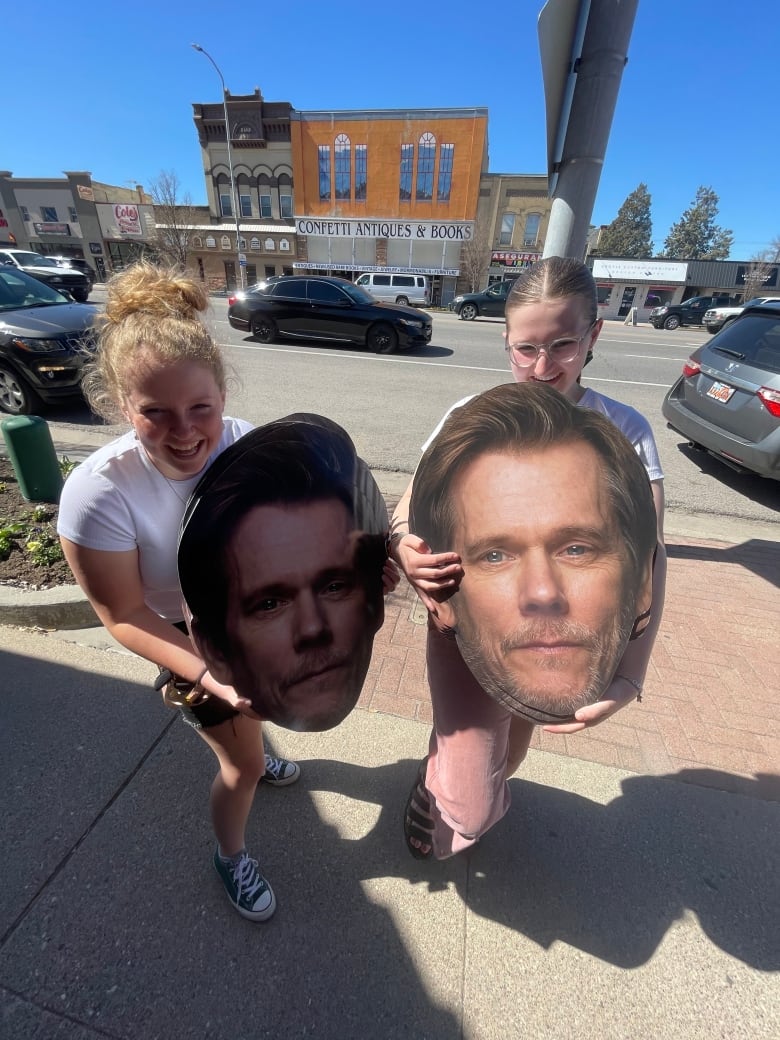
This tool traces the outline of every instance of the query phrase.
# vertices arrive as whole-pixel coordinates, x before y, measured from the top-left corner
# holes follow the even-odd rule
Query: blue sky
[[[206,202],[198,142],[192,120],[192,102],[220,101],[220,82],[210,63],[189,46],[197,41],[215,57],[233,94],[251,93],[257,85],[267,100],[287,100],[300,109],[488,107],[491,171],[541,173],[546,171],[546,133],[537,30],[542,0],[521,0],[497,6],[454,0],[445,5],[322,5],[300,0],[285,4],[224,4],[194,0],[121,5],[85,0],[77,5],[34,0],[26,4],[5,5],[2,18],[7,77],[0,136],[0,166],[20,177],[57,177],[65,170],[90,170],[95,180],[148,187],[161,170],[174,170],[196,204]],[[699,185],[711,186],[720,197],[719,224],[734,231],[733,259],[750,259],[780,234],[777,190],[778,144],[774,131],[780,34],[777,0],[640,0],[592,222],[609,224],[627,195],[643,180],[651,192],[654,243],[659,252],[670,226],[691,203]]]

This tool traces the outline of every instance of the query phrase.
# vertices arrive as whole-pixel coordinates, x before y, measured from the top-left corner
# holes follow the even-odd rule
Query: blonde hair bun
[[[152,318],[164,319],[197,320],[200,314],[208,308],[209,300],[204,288],[177,268],[156,266],[146,261],[141,261],[114,276],[109,282],[105,312],[105,320],[113,324],[119,324],[132,315],[142,315]]]

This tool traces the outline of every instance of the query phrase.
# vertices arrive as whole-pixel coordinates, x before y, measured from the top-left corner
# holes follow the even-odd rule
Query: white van
[[[430,302],[430,286],[429,279],[425,276],[417,274],[387,274],[374,272],[360,275],[355,283],[366,290],[378,300],[405,305],[427,306]]]

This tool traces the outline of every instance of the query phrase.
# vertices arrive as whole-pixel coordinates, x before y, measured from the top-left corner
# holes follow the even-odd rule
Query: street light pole
[[[239,199],[234,175],[229,118],[227,104],[227,92],[223,75],[219,67],[211,55],[199,44],[193,42],[192,47],[208,59],[218,74],[222,87],[224,118],[226,136],[231,193],[236,232],[236,251],[237,269],[236,273],[238,288],[244,288],[243,268],[241,262],[241,241],[239,217]]]

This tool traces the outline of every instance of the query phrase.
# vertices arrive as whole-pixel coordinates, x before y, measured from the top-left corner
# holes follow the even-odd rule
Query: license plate
[[[736,389],[720,382],[714,382],[708,390],[705,395],[723,403],[728,402],[734,393]]]

